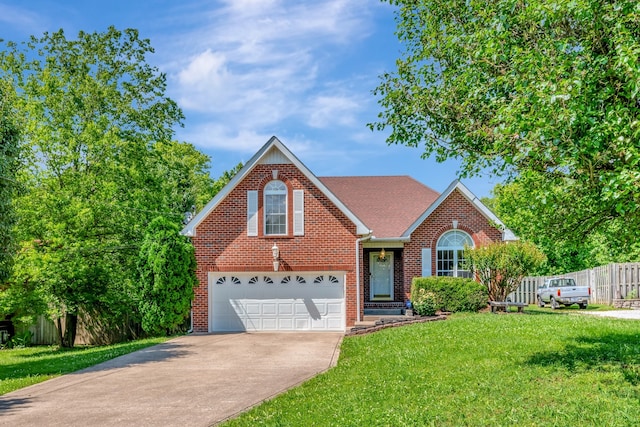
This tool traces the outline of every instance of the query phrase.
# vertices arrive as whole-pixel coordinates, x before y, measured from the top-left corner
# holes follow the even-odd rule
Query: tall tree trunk
[[[77,313],[65,313],[64,331],[62,323],[61,317],[57,317],[57,327],[58,343],[61,347],[66,348],[72,348],[74,345],[76,336],[78,316]]]
[[[64,340],[62,345],[63,347],[72,348],[74,345],[76,336],[78,317],[77,313],[66,313],[65,320],[65,325]]]
[[[59,346],[64,347],[63,342],[63,333],[62,326],[61,317],[57,317],[56,322],[57,339],[58,343]]]

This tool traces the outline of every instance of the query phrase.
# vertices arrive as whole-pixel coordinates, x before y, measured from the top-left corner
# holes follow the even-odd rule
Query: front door
[[[393,253],[391,252],[384,253],[382,258],[380,252],[370,252],[370,300],[393,300]]]

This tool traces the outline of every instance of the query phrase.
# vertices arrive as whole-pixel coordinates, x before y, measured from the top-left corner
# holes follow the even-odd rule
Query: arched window
[[[458,230],[452,230],[442,235],[437,244],[437,276],[471,277],[470,271],[464,269],[464,246],[473,247],[473,242],[471,238],[468,234]]]
[[[287,235],[287,188],[283,181],[275,180],[269,182],[264,189],[264,235]]]

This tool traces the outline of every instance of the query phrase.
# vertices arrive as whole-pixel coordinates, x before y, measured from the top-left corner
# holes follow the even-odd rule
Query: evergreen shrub
[[[437,310],[449,312],[476,312],[487,306],[488,298],[487,289],[481,284],[472,279],[464,278],[457,278],[445,276],[433,276],[431,277],[417,277],[413,279],[411,292],[412,298],[412,303],[415,309],[415,300],[421,300],[424,293],[432,293],[435,297]]]

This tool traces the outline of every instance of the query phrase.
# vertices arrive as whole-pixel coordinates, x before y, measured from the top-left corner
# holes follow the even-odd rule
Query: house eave
[[[405,247],[405,244],[409,242],[409,239],[403,238],[379,238],[377,239],[371,239],[364,243],[363,244],[363,248],[370,249],[379,249],[383,248],[387,249],[401,249]]]
[[[410,241],[410,236],[392,237],[384,237],[380,238],[378,237],[372,236],[371,241],[374,242],[378,242],[382,243],[389,242],[400,242],[405,243]]]

